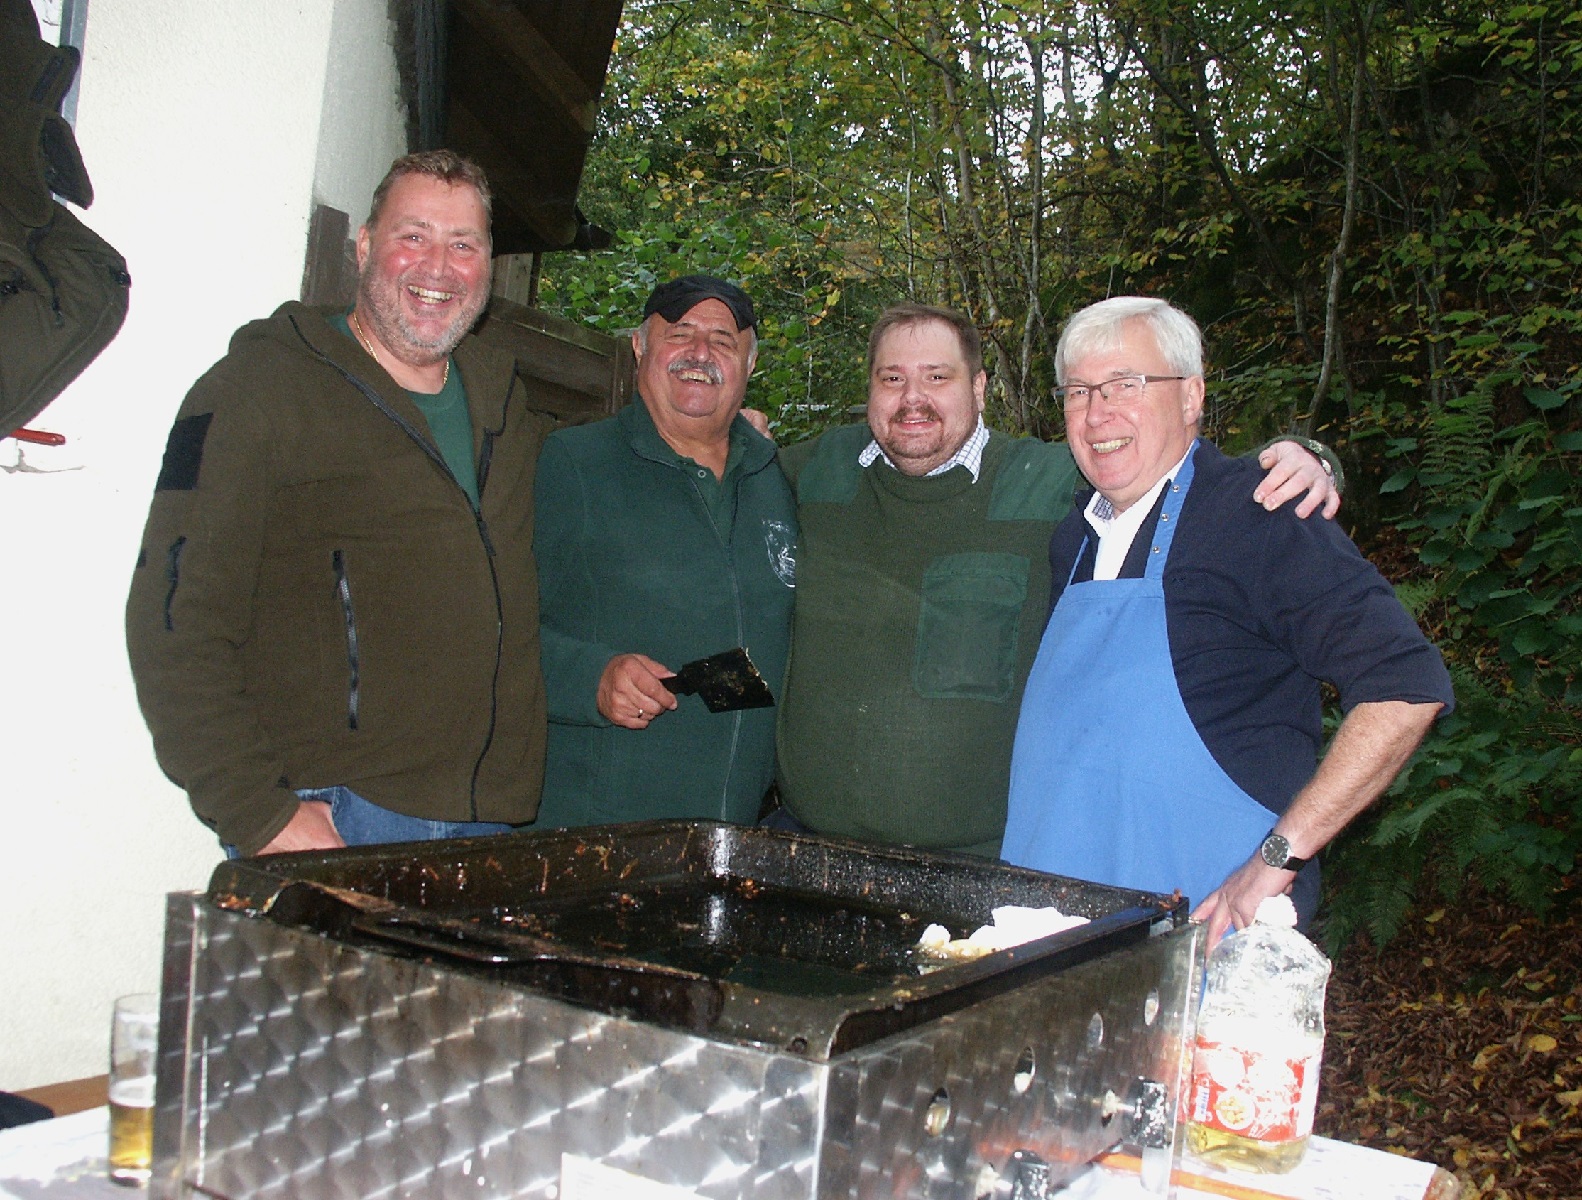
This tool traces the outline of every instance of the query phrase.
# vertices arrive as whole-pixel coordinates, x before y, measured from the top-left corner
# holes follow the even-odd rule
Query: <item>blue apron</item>
[[[1093,881],[1163,893],[1179,889],[1195,906],[1255,852],[1277,817],[1241,789],[1216,762],[1193,725],[1178,689],[1169,644],[1163,578],[1180,512],[1195,473],[1190,455],[1168,488],[1143,578],[1068,583],[1049,621],[1024,693],[1012,760],[1008,821],[1001,856],[1013,864]]]

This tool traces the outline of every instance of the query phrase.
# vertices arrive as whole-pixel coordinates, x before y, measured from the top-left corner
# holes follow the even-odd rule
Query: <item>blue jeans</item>
[[[343,785],[316,789],[299,789],[297,793],[300,799],[329,803],[335,828],[347,846],[468,837],[511,832],[514,827],[508,823],[493,822],[441,821],[409,816],[386,809],[362,798]]]
[[[810,834],[814,831],[800,822],[783,807],[777,807],[758,822],[758,827],[800,834]]]

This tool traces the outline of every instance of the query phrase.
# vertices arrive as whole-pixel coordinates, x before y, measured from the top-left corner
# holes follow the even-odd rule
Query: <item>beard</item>
[[[477,289],[469,289],[458,279],[423,279],[416,270],[394,278],[380,273],[371,258],[359,277],[358,292],[374,334],[395,358],[414,366],[425,366],[446,358],[476,323],[487,302],[489,291],[489,277],[486,273]],[[413,324],[403,306],[402,296],[409,285],[453,293],[457,297],[458,306],[452,320],[436,330],[426,330]]]
[[[879,439],[881,446],[892,461],[930,458],[938,453],[942,447],[946,434],[940,413],[931,405],[912,405],[897,411],[887,424],[885,437]],[[919,416],[937,423],[923,431],[906,430],[901,423],[906,419]]]

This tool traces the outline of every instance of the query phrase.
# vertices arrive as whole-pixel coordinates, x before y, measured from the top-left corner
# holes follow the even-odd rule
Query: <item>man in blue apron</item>
[[[1305,922],[1317,907],[1317,852],[1388,786],[1453,696],[1444,663],[1385,581],[1332,522],[1299,521],[1287,505],[1272,513],[1250,500],[1258,467],[1226,456],[1197,436],[1204,391],[1200,332],[1189,317],[1160,300],[1123,296],[1088,307],[1068,321],[1056,353],[1071,453],[1095,491],[1079,501],[1051,538],[1052,608],[1023,699],[1013,754],[1004,858],[1014,864],[1148,891],[1185,893],[1215,942],[1229,927],[1249,924],[1261,898],[1290,891]],[[1320,679],[1334,683],[1347,714],[1322,762]]]

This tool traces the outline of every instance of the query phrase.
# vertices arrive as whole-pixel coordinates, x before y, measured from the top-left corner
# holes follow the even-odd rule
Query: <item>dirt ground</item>
[[[1435,1162],[1458,1176],[1467,1200],[1554,1200],[1582,1196],[1582,910],[1542,923],[1526,913],[1483,896],[1466,896],[1454,906],[1419,911],[1383,951],[1362,940],[1341,955],[1330,983],[1326,1009],[1327,1036],[1317,1133]]]

